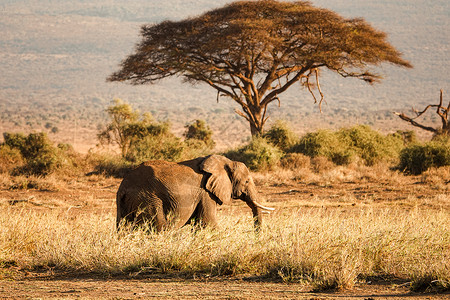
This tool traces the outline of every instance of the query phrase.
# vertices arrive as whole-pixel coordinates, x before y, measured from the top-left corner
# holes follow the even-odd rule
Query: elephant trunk
[[[260,204],[255,200],[258,198],[258,192],[257,194],[256,188],[251,188],[246,196],[245,201],[247,204],[252,210],[254,221],[254,225],[256,230],[259,231],[260,227],[262,223],[262,214],[265,213],[269,212],[274,210],[274,208],[267,207]]]

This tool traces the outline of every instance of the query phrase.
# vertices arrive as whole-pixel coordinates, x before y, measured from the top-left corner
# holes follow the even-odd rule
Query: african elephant
[[[191,222],[204,226],[209,225],[215,227],[217,223],[216,218],[216,205],[231,204],[232,199],[239,199],[244,201],[252,210],[255,226],[258,230],[262,220],[262,212],[273,210],[273,208],[265,207],[257,202],[258,195],[253,181],[247,168],[244,163],[233,161],[218,154],[177,163],[162,161],[149,161],[142,164],[125,176],[118,190],[116,199],[117,209],[117,227],[119,228],[123,221],[135,224],[141,224],[145,222],[158,231],[171,227],[179,228]]]

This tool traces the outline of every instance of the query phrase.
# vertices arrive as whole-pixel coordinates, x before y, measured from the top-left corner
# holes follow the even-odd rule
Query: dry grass
[[[74,217],[67,212],[20,210],[5,207],[0,213],[0,265],[16,265],[23,269],[52,268],[74,272],[91,272],[103,274],[127,274],[131,276],[146,273],[160,272],[191,276],[195,274],[210,276],[251,274],[286,281],[306,282],[321,290],[332,288],[350,288],[358,281],[379,276],[394,276],[409,280],[414,287],[437,285],[441,288],[450,288],[450,215],[444,211],[425,211],[415,210],[408,212],[397,210],[375,211],[371,209],[362,209],[352,216],[320,209],[305,211],[284,211],[269,217],[259,236],[255,234],[248,215],[221,216],[223,228],[216,230],[207,229],[196,231],[189,227],[176,231],[168,231],[161,234],[147,233],[143,230],[115,232],[113,216],[109,214],[85,214]]]
[[[236,205],[219,210],[221,230],[193,230],[190,226],[156,235],[142,230],[116,232],[114,224],[113,199],[119,180],[98,175],[76,177],[52,175],[46,177],[0,176],[0,187],[5,193],[0,200],[0,278],[11,278],[10,265],[27,271],[39,269],[108,275],[138,276],[144,274],[174,273],[178,276],[257,276],[271,280],[290,282],[303,282],[318,290],[350,288],[358,282],[372,281],[378,278],[399,278],[416,290],[445,290],[450,288],[450,225],[449,168],[431,169],[419,176],[411,177],[389,169],[387,163],[368,167],[357,165],[313,168],[300,157],[296,157],[300,162],[297,168],[278,168],[270,172],[254,173],[254,179],[260,189],[277,209],[275,213],[267,218],[260,234],[254,232],[249,212]],[[10,199],[26,199],[36,196],[32,201],[10,206]],[[77,207],[84,207],[83,211],[75,212]]]
[[[380,163],[373,166],[366,166],[357,164],[353,164],[348,166],[336,166],[332,164],[318,169],[309,167],[295,168],[284,168],[280,167],[269,172],[258,172],[253,174],[253,178],[258,185],[276,185],[287,184],[291,182],[301,182],[309,184],[327,184],[349,182],[356,182],[360,183],[371,182],[383,182],[393,184],[402,184],[406,181],[407,177],[400,172],[391,170],[389,164],[384,163]],[[439,168],[438,170],[434,169],[425,172],[422,176],[422,181],[427,183],[431,181],[437,184],[445,185],[447,180],[450,180],[450,176],[445,175],[450,172],[445,168]]]

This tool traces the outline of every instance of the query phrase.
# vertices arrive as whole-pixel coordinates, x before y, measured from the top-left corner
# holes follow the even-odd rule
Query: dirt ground
[[[291,284],[270,281],[249,276],[210,278],[206,277],[189,279],[179,278],[175,275],[147,275],[115,277],[102,277],[90,274],[76,275],[46,270],[37,271],[21,270],[13,266],[3,266],[3,273],[11,272],[12,276],[0,279],[0,299],[43,299],[56,298],[73,299],[77,298],[92,299],[102,298],[113,299],[165,298],[176,299],[359,299],[450,299],[450,294],[412,293],[409,289],[409,282],[398,279],[379,280],[375,279],[369,283],[358,283],[350,290],[314,293],[307,284]],[[445,210],[450,211],[450,182],[442,182],[435,184],[425,181],[420,177],[409,176],[397,181],[387,180],[340,181],[336,183],[308,183],[291,180],[283,183],[271,184],[256,181],[260,191],[265,197],[265,203],[276,208],[279,213],[293,208],[301,210],[320,208],[333,209],[343,212],[347,212],[367,206],[378,208],[396,207],[408,210],[422,207],[428,209]],[[0,191],[0,207],[7,205],[20,209],[49,210],[63,210],[69,214],[91,213],[106,214],[115,214],[115,193],[120,182],[118,179],[95,176],[84,176],[70,180],[61,185],[57,182],[38,189],[14,189],[2,187]],[[231,207],[220,208],[223,214],[230,209],[248,209],[245,204],[236,203]]]
[[[160,278],[98,278],[92,277],[70,278],[55,278],[51,276],[42,278],[26,279],[14,281],[0,281],[0,298],[5,299],[44,299],[55,298],[62,299],[85,298],[96,299],[100,298],[117,299],[151,299],[155,298],[164,299],[306,299],[310,300],[341,299],[412,299],[416,300],[433,299],[450,299],[450,294],[427,294],[411,293],[405,284],[401,285],[389,284],[379,284],[355,286],[352,290],[324,293],[318,293],[310,292],[310,287],[302,284],[291,284],[245,280],[241,279],[226,278],[206,280],[185,280],[173,278],[168,279]]]

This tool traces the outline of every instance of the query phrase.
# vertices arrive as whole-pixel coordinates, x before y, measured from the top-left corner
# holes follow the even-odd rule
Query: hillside
[[[203,85],[193,86],[183,83],[178,79],[170,79],[151,86],[131,86],[120,83],[106,83],[105,78],[118,67],[119,62],[132,52],[134,46],[139,40],[139,29],[142,24],[159,22],[166,19],[176,20],[196,15],[229,2],[225,0],[218,1],[194,0],[190,1],[172,0],[162,2],[138,0],[128,3],[116,0],[70,1],[5,0],[0,5],[0,71],[2,75],[0,82],[0,131],[34,131],[55,129],[54,139],[69,142],[80,148],[95,144],[95,134],[107,119],[104,110],[113,98],[118,97],[131,103],[142,111],[151,111],[157,118],[171,121],[176,132],[180,133],[187,122],[199,118],[206,119],[214,131],[219,147],[233,146],[248,138],[248,125],[233,113],[234,105],[224,99],[217,104],[215,91]],[[386,76],[383,82],[372,87],[352,79],[345,80],[327,73],[321,82],[327,102],[323,114],[319,113],[308,92],[295,87],[281,97],[281,107],[270,107],[271,120],[285,119],[290,121],[297,132],[302,133],[320,127],[340,127],[364,122],[386,132],[398,129],[413,129],[392,115],[393,110],[408,111],[411,106],[419,108],[438,99],[439,89],[449,90],[448,72],[450,68],[448,56],[450,37],[446,32],[449,26],[450,4],[445,0],[429,2],[424,0],[376,1],[313,0],[315,5],[332,9],[347,17],[363,17],[379,29],[388,32],[390,40],[415,67],[410,71],[383,65],[380,71]],[[431,113],[422,120],[429,124],[438,125],[438,120]],[[429,136],[417,132],[424,138]]]

